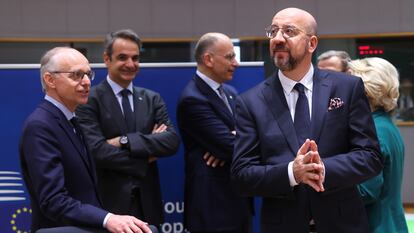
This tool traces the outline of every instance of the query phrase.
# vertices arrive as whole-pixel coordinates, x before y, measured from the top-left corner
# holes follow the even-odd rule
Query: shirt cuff
[[[288,168],[288,173],[290,186],[293,187],[297,185],[298,185],[298,184],[295,179],[294,177],[293,170],[293,161],[291,161],[290,163],[289,161]]]
[[[322,161],[321,159],[321,163],[323,167],[322,177],[323,175],[322,185],[324,183],[325,179],[326,172],[324,164]]]
[[[108,213],[105,217],[103,223],[103,228],[106,228],[106,225],[108,220],[113,214],[112,213]]]

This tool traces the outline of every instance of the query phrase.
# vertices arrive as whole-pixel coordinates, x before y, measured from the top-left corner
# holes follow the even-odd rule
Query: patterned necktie
[[[294,119],[294,125],[299,145],[301,146],[307,138],[310,138],[310,127],[311,123],[310,118],[309,103],[304,91],[305,87],[300,83],[297,83],[294,87],[294,89],[298,91],[299,95],[298,99],[296,103]]]
[[[128,130],[128,132],[135,132],[135,116],[133,112],[132,111],[130,103],[128,96],[129,96],[130,92],[128,89],[124,89],[120,92],[122,96],[122,104],[123,112],[125,120]]]
[[[227,98],[222,85],[220,85],[217,89],[219,93],[220,97],[226,105],[230,112],[231,113],[233,113]]]

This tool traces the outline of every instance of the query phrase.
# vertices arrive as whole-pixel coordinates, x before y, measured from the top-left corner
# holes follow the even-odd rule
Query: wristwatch
[[[121,148],[128,149],[129,149],[129,142],[128,137],[124,135],[125,136],[121,136],[119,140],[119,142],[121,146]]]

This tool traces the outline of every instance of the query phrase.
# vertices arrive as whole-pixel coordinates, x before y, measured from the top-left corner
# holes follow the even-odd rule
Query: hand
[[[320,187],[321,191],[324,191],[323,183],[325,179],[325,168],[323,163],[321,159],[319,154],[317,145],[315,141],[313,140],[311,140],[311,144],[310,145],[311,151],[318,153],[316,154],[318,155],[313,157],[311,162],[318,163],[316,164],[321,164],[323,167],[322,172],[318,175],[322,176],[322,178],[319,182],[318,186]]]
[[[167,126],[164,124],[162,124],[158,126],[158,124],[155,124],[153,130],[152,129],[152,134],[161,133],[166,131],[167,130]]]
[[[109,139],[106,140],[108,144],[112,145],[112,146],[120,148],[121,146],[119,140],[120,140],[120,136],[117,137]]]
[[[307,184],[312,187],[315,191],[320,192],[324,191],[324,188],[322,184],[323,180],[323,166],[321,162],[319,154],[317,150],[316,142],[307,139],[303,145],[301,146],[293,163],[293,168],[292,166],[294,177],[297,183],[303,183]]]
[[[206,152],[203,156],[203,158],[206,162],[207,166],[212,166],[213,168],[217,167],[218,164],[221,167],[225,165],[225,161],[223,160],[219,160],[221,159],[216,158],[208,152]]]
[[[154,162],[159,158],[154,156],[152,156],[152,155],[148,157],[148,163],[150,163]]]
[[[124,215],[116,215],[112,214],[109,218],[105,226],[107,230],[113,233],[143,233],[141,232],[147,233],[151,233],[151,231],[149,227],[148,228],[148,223],[142,221],[132,216]]]

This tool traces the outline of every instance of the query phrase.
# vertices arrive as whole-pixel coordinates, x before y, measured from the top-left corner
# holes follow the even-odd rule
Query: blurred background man
[[[317,59],[317,65],[319,69],[324,69],[331,70],[339,72],[347,72],[349,68],[347,64],[351,61],[350,57],[347,52],[343,51],[330,50],[321,54]]]

